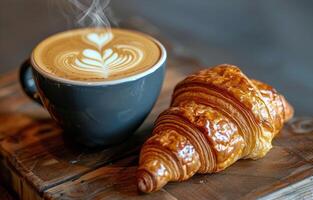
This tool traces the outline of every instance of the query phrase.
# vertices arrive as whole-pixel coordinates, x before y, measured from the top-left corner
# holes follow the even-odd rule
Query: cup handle
[[[41,105],[43,105],[41,101],[36,87],[31,68],[31,64],[30,59],[27,59],[27,60],[23,62],[20,68],[19,74],[19,78],[21,86],[26,95],[36,102],[40,104]]]

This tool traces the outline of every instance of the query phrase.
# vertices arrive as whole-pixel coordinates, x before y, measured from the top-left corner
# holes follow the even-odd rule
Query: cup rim
[[[161,67],[164,63],[165,62],[167,57],[167,53],[165,48],[162,43],[153,37],[147,34],[143,33],[139,31],[131,30],[127,29],[119,28],[120,29],[129,31],[145,35],[148,38],[152,41],[156,43],[156,45],[160,48],[161,52],[161,54],[159,60],[150,68],[149,69],[134,75],[127,77],[119,79],[113,80],[91,81],[87,81],[73,80],[60,77],[51,74],[40,68],[36,63],[33,57],[34,51],[34,49],[32,52],[30,58],[31,64],[33,69],[34,69],[40,74],[45,77],[53,80],[59,82],[72,85],[87,86],[99,86],[114,85],[129,82],[135,81],[148,75],[151,74]],[[68,31],[62,31],[64,32],[57,33],[50,36],[46,38],[46,39],[57,34],[63,33]],[[73,30],[68,30],[71,31],[76,29],[71,29]],[[41,41],[41,42],[45,40],[45,39]]]

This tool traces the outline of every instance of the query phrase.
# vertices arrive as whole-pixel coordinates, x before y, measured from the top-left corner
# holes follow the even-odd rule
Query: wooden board
[[[243,199],[253,199],[258,197],[267,199],[292,197],[297,198],[306,198],[313,197],[313,118],[296,118],[284,127],[283,131],[274,141],[274,147],[266,157],[257,161],[247,160],[241,160],[221,173],[208,175],[197,175],[188,181],[180,183],[171,183],[158,192],[148,195],[138,193],[135,181],[135,171],[137,166],[138,152],[140,146],[151,130],[153,122],[161,111],[168,107],[173,87],[181,79],[192,72],[200,68],[200,64],[194,59],[178,56],[173,50],[173,46],[165,41],[169,54],[168,66],[165,83],[160,96],[153,110],[145,122],[132,138],[125,143],[106,149],[92,151],[73,144],[68,138],[63,137],[62,130],[57,127],[45,110],[27,98],[22,92],[17,81],[17,71],[0,76],[0,178],[8,184],[23,199],[126,199]]]

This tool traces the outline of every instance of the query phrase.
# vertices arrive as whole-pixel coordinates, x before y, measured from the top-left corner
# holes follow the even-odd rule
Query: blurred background
[[[258,1],[240,0],[234,1],[220,0],[112,0],[110,4],[110,14],[113,25],[120,25],[130,21],[134,24],[140,24],[145,23],[145,27],[158,33],[173,45],[175,53],[197,59],[204,67],[222,63],[231,63],[239,66],[250,76],[275,86],[296,108],[296,116],[313,116],[313,1],[309,0],[296,1],[292,0],[278,0],[274,1],[268,0]],[[33,47],[42,39],[54,33],[75,27],[72,22],[71,15],[66,9],[68,2],[64,0],[0,0],[0,74],[16,69],[24,59],[28,57]]]

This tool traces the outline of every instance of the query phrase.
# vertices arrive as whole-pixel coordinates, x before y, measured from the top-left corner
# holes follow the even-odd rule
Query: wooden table
[[[200,68],[200,63],[192,58],[184,57],[175,54],[173,50],[175,46],[161,39],[169,51],[169,59],[165,82],[160,96],[153,110],[142,126],[133,137],[124,143],[107,149],[95,150],[87,149],[72,143],[71,139],[63,136],[61,129],[56,126],[45,110],[27,98],[22,92],[17,80],[17,70],[0,76],[0,153],[1,163],[0,178],[16,192],[20,198],[29,200],[42,199],[168,199],[252,199],[256,198],[273,199],[313,198],[313,118],[307,118],[299,117],[294,119],[286,125],[280,134],[274,141],[274,147],[266,157],[257,161],[247,160],[239,161],[224,171],[216,174],[198,175],[187,181],[180,183],[170,183],[158,192],[149,195],[141,194],[137,191],[135,176],[138,160],[138,152],[142,143],[151,131],[153,121],[161,111],[168,107],[172,90],[175,84],[185,76]]]

